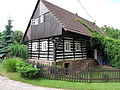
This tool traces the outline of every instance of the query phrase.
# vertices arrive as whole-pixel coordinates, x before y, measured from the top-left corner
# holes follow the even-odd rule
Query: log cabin
[[[87,49],[86,44],[85,46],[85,41],[90,39],[91,35],[90,31],[83,25],[79,22],[76,20],[78,19],[82,20],[85,23],[92,29],[93,29],[102,34],[102,33],[100,30],[94,23],[87,20],[79,16],[68,11],[53,4],[44,0],[38,0],[38,1],[31,17],[28,25],[23,38],[23,42],[27,44],[28,45],[29,55],[29,59],[31,60],[35,60],[45,62],[57,62],[61,61],[62,62],[66,62],[66,64],[65,63],[61,63],[66,65],[63,65],[67,68],[70,63],[75,61],[85,60],[91,56]],[[78,62],[74,62],[76,63]]]

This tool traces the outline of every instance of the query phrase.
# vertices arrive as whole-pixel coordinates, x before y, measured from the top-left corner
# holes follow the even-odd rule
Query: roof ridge
[[[66,11],[67,12],[71,14],[76,16],[77,17],[81,18],[92,23],[94,23],[80,16],[75,14],[72,12],[65,9],[54,4],[45,0],[41,0],[43,3],[46,2],[50,4],[55,6],[56,7]],[[46,7],[47,7],[47,6],[46,5]]]

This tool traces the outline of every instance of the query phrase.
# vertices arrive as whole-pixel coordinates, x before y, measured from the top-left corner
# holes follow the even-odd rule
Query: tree
[[[18,42],[19,44],[21,41],[23,36],[23,32],[21,31],[14,31],[13,36],[14,36],[14,40]]]
[[[100,28],[105,32],[105,34],[112,38],[116,39],[120,39],[120,30],[116,29],[115,28],[104,25],[104,26]]]
[[[13,37],[13,31],[11,30],[13,26],[10,24],[12,24],[12,20],[10,19],[9,18],[8,23],[5,27],[6,30],[3,31],[3,35],[0,40],[1,40],[0,43],[1,43],[0,46],[0,56],[3,57],[7,55],[9,50],[8,51],[8,46],[14,42]]]

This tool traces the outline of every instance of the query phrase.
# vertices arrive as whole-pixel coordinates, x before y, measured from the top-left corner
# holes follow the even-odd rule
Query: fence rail
[[[39,68],[41,68],[40,75],[42,77],[51,79],[62,80],[76,82],[120,82],[120,69],[107,69],[99,68],[95,68],[84,70],[79,68],[75,70],[72,69],[60,68],[52,66],[45,65],[38,63],[36,63],[32,62],[33,65]]]

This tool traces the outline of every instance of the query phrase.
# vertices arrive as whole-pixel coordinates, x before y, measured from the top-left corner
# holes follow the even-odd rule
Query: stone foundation
[[[76,69],[81,68],[82,69],[86,69],[98,66],[99,65],[97,61],[95,60],[90,59],[87,59],[83,60],[66,60],[58,61],[57,60],[56,65],[59,65],[65,68]],[[53,61],[37,60],[30,60],[32,59],[28,60],[36,63],[38,63],[52,66],[55,66],[55,62]]]
[[[38,63],[46,65],[54,66],[55,64],[55,62],[53,61],[42,60],[34,59],[30,59],[27,61]]]
[[[84,69],[86,69],[98,66],[98,62],[94,60],[90,59],[87,59],[83,60],[71,60],[59,61],[55,64],[60,65],[65,68],[75,69],[79,68]]]

